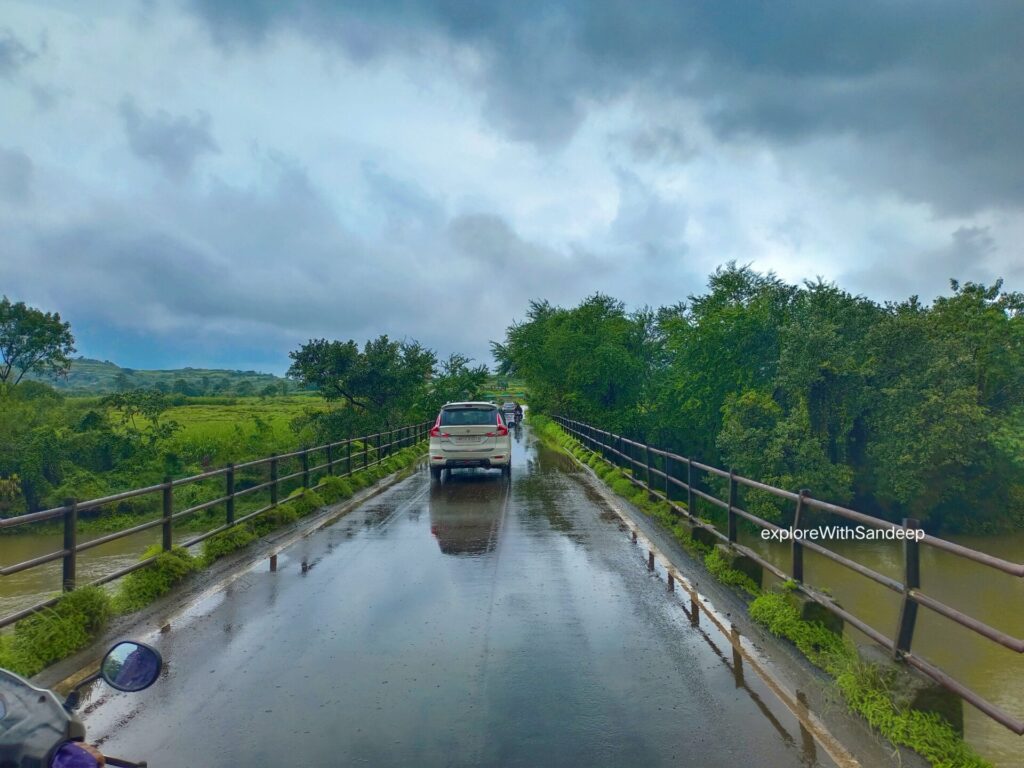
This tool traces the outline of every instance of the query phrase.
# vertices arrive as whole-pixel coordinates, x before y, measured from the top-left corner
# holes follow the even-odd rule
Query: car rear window
[[[440,422],[441,426],[458,426],[491,425],[496,424],[497,408],[468,408],[446,409],[441,411]]]

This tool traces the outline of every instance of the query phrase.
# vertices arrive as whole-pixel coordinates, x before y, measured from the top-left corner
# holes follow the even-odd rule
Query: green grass
[[[309,410],[324,410],[328,407],[321,399],[298,395],[266,398],[251,397],[235,398],[234,404],[188,404],[169,408],[164,417],[178,422],[183,429],[173,437],[175,441],[187,441],[197,439],[232,437],[236,436],[236,427],[241,428],[244,434],[250,435],[254,433],[255,418],[259,418],[266,422],[274,435],[283,439],[295,440],[290,425],[291,420]]]
[[[593,469],[603,482],[619,495],[625,497],[674,536],[685,549],[702,559],[709,572],[722,583],[741,589],[754,598],[748,606],[751,618],[764,626],[773,634],[792,642],[810,662],[830,675],[847,705],[893,744],[909,747],[923,756],[936,768],[991,768],[989,763],[977,755],[949,723],[936,714],[898,707],[890,693],[893,673],[861,662],[852,643],[819,623],[804,621],[785,594],[763,591],[745,574],[731,568],[717,550],[693,539],[688,528],[669,504],[639,490],[629,481],[627,473],[609,464],[565,432],[554,422],[540,414],[530,414],[529,419],[533,430],[547,443],[574,456]]]
[[[790,640],[813,664],[831,675],[849,708],[863,717],[893,744],[907,746],[922,755],[937,768],[984,768],[991,765],[976,754],[951,725],[936,714],[898,707],[889,692],[892,687],[894,672],[861,662],[851,641],[829,631],[822,623],[802,621],[796,609],[784,595],[776,593],[762,593],[750,605],[750,615],[775,635]]]
[[[144,551],[140,559],[145,559],[157,555],[156,560],[152,565],[130,573],[121,580],[113,602],[114,610],[118,613],[128,613],[139,610],[154,600],[166,594],[191,573],[199,569],[201,565],[187,550],[176,546],[167,552],[161,552],[160,545],[153,545]]]
[[[19,621],[11,634],[0,636],[0,666],[27,677],[35,675],[47,666],[72,654],[88,645],[103,629],[112,613],[111,598],[97,586],[80,589],[63,595],[56,605]]]
[[[252,527],[248,525],[239,525],[214,535],[203,542],[202,560],[204,565],[208,565],[225,556],[250,544],[258,538]]]

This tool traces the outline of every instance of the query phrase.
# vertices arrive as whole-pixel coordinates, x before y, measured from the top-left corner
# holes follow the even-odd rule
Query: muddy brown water
[[[955,678],[1017,717],[1024,718],[1024,657],[977,635],[921,607],[913,640],[913,651],[932,662]],[[1006,575],[959,557],[924,545],[920,546],[922,591],[1017,638],[1024,637],[1024,580]],[[805,582],[827,589],[842,606],[890,638],[896,635],[900,596],[822,556],[805,550]],[[965,737],[982,754],[1000,766],[1024,767],[1024,737],[1017,736],[965,702]],[[903,548],[899,542],[835,541],[825,543],[830,550],[903,582]],[[1024,531],[995,537],[950,536],[955,542],[1015,562],[1024,562]],[[788,572],[791,566],[790,546],[777,543],[767,543],[749,533],[743,533],[740,540],[765,556],[769,561]],[[846,633],[858,643],[870,642],[860,633],[847,627]]]
[[[149,759],[152,766],[265,764],[470,765],[678,764],[692,749],[700,749],[701,765],[734,765],[755,752],[766,766],[832,765],[770,693],[741,689],[721,660],[732,653],[695,631],[638,565],[614,515],[598,507],[568,471],[572,465],[519,436],[511,484],[481,472],[460,473],[439,486],[421,472],[281,555],[277,574],[258,568],[172,624],[156,641],[169,660],[167,679],[136,698],[96,692],[87,723],[115,754]],[[1024,715],[1024,659],[922,610],[914,649],[1018,716]],[[1024,636],[1024,584],[926,547],[922,552],[923,589],[1016,636]],[[808,582],[828,588],[844,606],[891,636],[898,608],[897,596],[808,551],[805,565]],[[999,766],[1017,766],[1024,741],[966,706],[967,739]],[[89,551],[78,563],[84,581],[136,561],[142,549],[160,539],[157,528]],[[0,612],[5,613],[44,598],[59,584],[60,564],[0,579]],[[836,551],[899,579],[902,563],[899,544],[837,541]],[[60,534],[0,537],[4,564],[59,549]],[[1013,560],[1024,561],[1024,534],[994,538],[958,538],[961,543]],[[788,547],[745,541],[788,569]]]

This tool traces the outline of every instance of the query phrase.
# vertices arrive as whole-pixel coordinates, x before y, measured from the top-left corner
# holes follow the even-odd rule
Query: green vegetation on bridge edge
[[[740,589],[753,598],[748,607],[751,617],[775,635],[791,641],[810,662],[831,676],[848,707],[865,718],[867,722],[892,743],[913,749],[938,768],[990,768],[990,764],[977,755],[949,723],[937,715],[899,707],[890,694],[890,682],[884,671],[860,661],[853,645],[849,640],[832,632],[819,622],[805,622],[783,594],[764,591],[746,575],[731,568],[715,549],[695,540],[680,518],[665,501],[658,500],[631,482],[629,474],[605,461],[600,455],[589,450],[545,416],[531,412],[528,416],[531,427],[543,440],[589,466],[609,488],[638,508],[673,535],[682,546],[701,560],[710,573],[722,583]]]
[[[340,502],[381,479],[412,466],[423,454],[423,446],[410,446],[364,470],[357,470],[348,477],[324,477],[315,488],[294,490],[278,507],[205,540],[201,555],[195,556],[179,546],[162,553],[158,546],[147,549],[139,560],[157,556],[152,564],[126,575],[111,594],[100,587],[87,587],[63,594],[55,606],[16,622],[12,632],[0,635],[0,666],[25,676],[35,675],[48,666],[69,656],[93,642],[103,630],[111,616],[135,612],[168,593],[189,576],[228,554],[249,545],[274,529],[296,522],[326,506]]]

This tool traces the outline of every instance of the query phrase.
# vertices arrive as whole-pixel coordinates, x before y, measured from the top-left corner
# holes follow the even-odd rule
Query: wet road
[[[112,755],[149,760],[150,766],[349,765],[388,766],[624,766],[792,766],[833,764],[791,715],[757,680],[744,679],[725,640],[691,624],[679,603],[644,566],[643,558],[612,512],[577,479],[565,458],[540,447],[525,433],[515,443],[513,478],[509,484],[496,474],[464,473],[433,487],[423,470],[282,553],[275,574],[262,564],[193,608],[151,638],[169,662],[164,678],[145,693],[128,695],[96,690],[84,713],[90,737]]]

